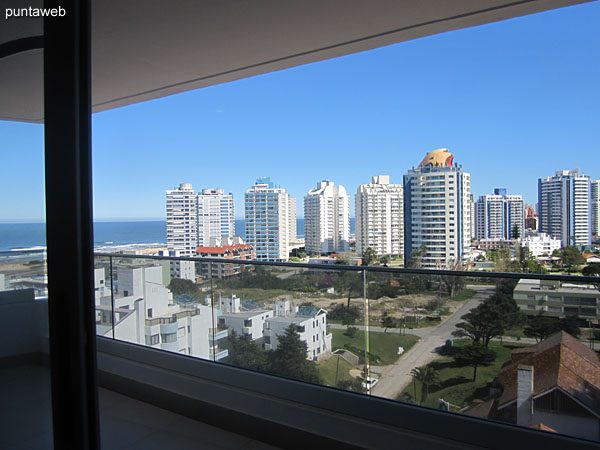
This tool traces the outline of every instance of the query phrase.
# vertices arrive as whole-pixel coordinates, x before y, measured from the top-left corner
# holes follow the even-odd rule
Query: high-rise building
[[[297,208],[296,198],[289,196],[289,242],[293,242],[297,240],[297,212],[296,208]]]
[[[192,183],[183,183],[176,189],[166,191],[166,210],[167,246],[169,251],[176,252],[183,257],[190,257],[195,256],[195,252],[198,245],[198,230],[197,223],[198,195],[192,188]]]
[[[289,257],[290,217],[290,195],[282,188],[276,187],[270,178],[259,178],[253,186],[245,192],[245,229],[246,243],[254,247],[257,260],[272,261],[287,261]]]
[[[473,194],[470,194],[469,202],[470,204],[470,218],[471,240],[476,239],[477,237],[476,230],[477,232],[476,223],[476,203],[475,198]]]
[[[507,194],[506,189],[500,188],[496,188],[493,195],[487,194],[479,197],[479,199],[476,203],[476,233],[477,239],[492,239],[507,240],[516,239],[524,234],[524,202],[521,195],[515,195]]]
[[[538,216],[535,210],[537,210],[537,206],[534,210],[534,207],[530,205],[526,205],[525,210],[525,230],[536,231],[538,230]]]
[[[235,231],[233,197],[232,193],[226,194],[223,189],[212,189],[202,189],[202,193],[198,195],[197,225],[198,231],[198,246],[209,246],[209,241],[216,239],[230,238],[234,236]]]
[[[591,183],[591,201],[592,231],[592,235],[600,236],[600,180],[592,180]]]
[[[591,185],[589,177],[581,174],[579,169],[558,171],[553,176],[538,180],[539,220],[539,231],[561,240],[563,247],[572,244],[582,246],[591,245]]]
[[[307,252],[313,254],[323,254],[341,252],[347,252],[349,248],[350,222],[349,211],[349,198],[344,187],[336,185],[328,179],[317,183],[317,188],[311,188],[304,200],[305,247]]]
[[[360,256],[369,247],[374,249],[380,255],[402,256],[404,244],[403,203],[403,186],[399,184],[390,184],[389,175],[373,176],[370,184],[359,185],[355,198],[356,210],[356,251]]]
[[[423,267],[446,267],[461,260],[465,248],[469,246],[471,234],[470,174],[463,171],[463,167],[453,164],[454,156],[444,147],[428,153],[418,167],[410,169],[404,177],[404,211],[405,261],[409,260],[413,251],[423,248],[427,251],[421,260]]]

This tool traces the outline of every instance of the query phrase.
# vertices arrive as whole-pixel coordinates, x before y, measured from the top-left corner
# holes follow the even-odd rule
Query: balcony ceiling
[[[447,31],[469,27],[584,2],[586,0],[417,0],[409,1],[387,0],[311,0],[293,1],[271,0],[178,0],[172,3],[161,0],[92,0],[92,91],[93,113],[273,71],[340,56]],[[43,123],[42,50],[30,50],[0,58],[0,119]],[[16,39],[43,34],[41,19],[2,19],[0,30],[0,46]],[[6,7],[22,3],[9,0],[0,0],[0,12]],[[29,2],[27,6],[39,6],[42,0]]]

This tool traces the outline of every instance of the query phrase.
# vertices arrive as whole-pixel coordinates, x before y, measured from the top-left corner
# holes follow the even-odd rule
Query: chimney
[[[534,370],[533,366],[527,365],[519,365],[517,371],[517,424],[523,426],[528,427],[532,425],[533,419],[533,398],[534,376]]]

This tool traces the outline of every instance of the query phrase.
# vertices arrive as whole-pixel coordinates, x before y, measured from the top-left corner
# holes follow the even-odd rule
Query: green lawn
[[[477,291],[470,289],[463,289],[458,293],[454,299],[451,300],[456,301],[464,301],[469,299],[475,295]]]
[[[505,336],[517,338],[524,338],[525,336],[523,332],[523,326],[517,326],[517,327],[507,330],[505,330],[504,335]]]
[[[443,357],[429,364],[437,370],[440,381],[439,385],[431,386],[428,398],[424,405],[437,408],[440,397],[454,405],[460,406],[471,401],[476,398],[483,398],[489,394],[488,383],[492,382],[499,372],[502,365],[510,356],[512,350],[526,345],[505,344],[501,346],[499,342],[491,342],[489,348],[493,349],[497,354],[495,361],[488,366],[478,366],[476,383],[472,381],[473,373],[473,366],[457,367],[452,357]],[[412,383],[398,396],[397,400],[408,402],[414,402],[414,383]],[[470,340],[466,339],[454,340],[454,345],[460,346],[469,344]],[[416,384],[417,398],[420,403],[421,397],[421,386],[417,380]]]
[[[388,365],[394,363],[398,358],[398,347],[402,346],[406,352],[417,342],[419,338],[413,335],[408,335],[402,336],[396,333],[369,332],[369,343],[371,359],[370,363],[376,365]],[[333,335],[332,344],[333,349],[345,348],[354,353],[363,361],[365,345],[364,331],[358,329],[354,337],[345,336],[345,330],[331,329]]]
[[[352,380],[349,371],[354,368],[353,366],[339,355],[334,355],[326,360],[317,362],[317,366],[322,377],[324,385],[336,386],[336,371],[337,373],[337,381],[344,380]],[[339,360],[339,366],[337,365]]]

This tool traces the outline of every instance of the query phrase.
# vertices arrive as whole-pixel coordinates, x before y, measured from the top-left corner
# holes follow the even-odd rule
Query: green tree
[[[352,295],[361,294],[361,296],[364,287],[363,282],[363,278],[360,273],[352,271],[345,271],[341,277],[338,277],[334,283],[334,287],[337,292],[347,291],[347,303],[346,307],[350,310],[350,303]]]
[[[396,326],[396,322],[392,316],[389,316],[387,312],[384,312],[383,317],[382,315],[381,323],[384,328],[384,333],[386,333],[388,328],[395,328]]]
[[[413,378],[421,383],[421,399],[420,404],[423,404],[427,399],[429,392],[429,388],[433,385],[439,382],[439,376],[436,370],[430,366],[425,366],[411,369],[411,374]],[[416,400],[416,394],[415,396],[415,402]]]
[[[442,276],[440,281],[442,285],[442,288],[445,292],[450,298],[454,298],[458,293],[461,290],[466,286],[465,277],[461,276],[447,275]],[[457,260],[448,264],[448,269],[451,270],[461,271],[465,269],[460,262]]]
[[[456,347],[454,350],[454,357],[458,364],[470,365],[474,367],[473,376],[473,382],[476,382],[477,369],[479,365],[488,365],[494,361],[496,357],[495,351],[489,349],[478,343],[474,343],[470,345],[461,347]]]
[[[475,308],[460,318],[464,321],[455,325],[458,329],[452,334],[459,337],[469,337],[473,342],[473,344],[480,344],[487,348],[491,339],[495,337],[502,336],[506,327],[506,317],[498,304],[488,300],[481,303]]]
[[[600,263],[591,263],[582,269],[582,274],[586,276],[600,276]]]
[[[234,330],[231,330],[228,337],[229,353],[226,362],[232,365],[261,371],[268,371],[268,364],[267,353],[260,346],[253,343],[249,336],[245,335],[238,336]]]
[[[285,331],[284,334],[278,336],[278,344],[276,349],[269,354],[270,372],[279,375],[303,380],[315,383],[321,383],[321,378],[317,368],[314,362],[307,359],[307,354],[308,348],[306,342],[301,340],[295,324],[292,323]]]
[[[541,316],[533,316],[528,319],[527,324],[524,328],[523,332],[526,337],[535,338],[537,343],[546,339],[552,335],[562,330],[570,334],[575,337],[579,337],[581,334],[577,319],[573,317],[568,317],[560,319],[555,317]]]
[[[377,252],[376,252],[373,248],[369,247],[367,249],[362,252],[362,265],[365,266],[370,266],[377,262],[378,258]]]
[[[427,252],[427,247],[423,244],[419,249],[415,249],[411,252],[409,260],[405,262],[407,263],[404,265],[408,268],[422,268],[422,259],[426,256]]]
[[[524,273],[545,273],[547,272],[544,268],[532,255],[528,247],[523,247],[519,245],[517,247],[518,262],[518,266],[517,271],[520,271]]]
[[[185,294],[195,296],[199,293],[199,288],[197,284],[190,280],[177,278],[172,278],[168,288],[174,295],[180,295]]]
[[[386,254],[379,257],[379,262],[382,264],[387,266],[391,261],[391,256]]]
[[[578,248],[574,246],[568,246],[561,250],[561,257],[563,266],[567,269],[568,272],[571,272],[586,262],[584,258]]]

